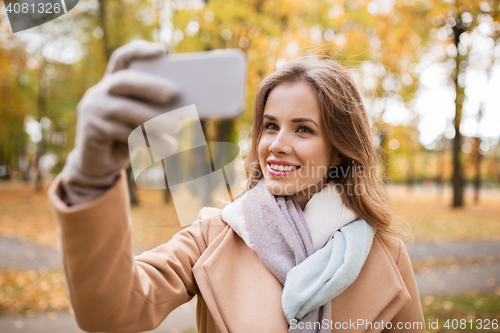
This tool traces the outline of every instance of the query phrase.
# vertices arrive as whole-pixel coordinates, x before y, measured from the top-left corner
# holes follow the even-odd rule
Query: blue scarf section
[[[334,233],[334,237],[323,247],[308,257],[301,263],[290,270],[287,275],[282,296],[282,307],[288,322],[299,321],[313,310],[327,303],[342,292],[354,282],[362,268],[371,248],[376,229],[363,220],[359,219],[346,225]]]

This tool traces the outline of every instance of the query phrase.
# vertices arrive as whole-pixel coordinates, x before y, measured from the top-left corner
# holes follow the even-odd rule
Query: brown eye
[[[267,123],[265,126],[266,129],[271,130],[277,130],[278,128],[275,124],[271,123]]]
[[[307,127],[305,126],[301,126],[298,130],[299,133],[313,134],[313,131]]]

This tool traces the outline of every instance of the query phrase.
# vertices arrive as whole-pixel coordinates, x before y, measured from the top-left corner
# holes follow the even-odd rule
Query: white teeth
[[[288,166],[275,164],[271,164],[271,168],[276,171],[291,171],[296,169],[299,167],[293,166]]]

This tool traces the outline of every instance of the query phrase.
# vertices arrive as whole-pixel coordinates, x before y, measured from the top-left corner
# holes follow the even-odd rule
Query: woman
[[[127,163],[126,139],[129,131],[154,115],[156,104],[167,104],[177,95],[174,83],[125,69],[132,59],[160,56],[163,52],[156,44],[127,45],[114,54],[103,81],[88,91],[78,106],[79,120],[76,144],[63,172],[54,182],[48,194],[60,225],[64,266],[70,299],[80,328],[90,331],[141,331],[154,329],[175,308],[198,295],[197,324],[199,332],[324,332],[332,330],[381,332],[384,328],[408,331],[424,331],[422,311],[410,262],[404,246],[400,240],[390,235],[390,214],[374,168],[376,159],[366,114],[359,95],[344,68],[330,61],[309,59],[291,62],[265,79],[259,87],[254,105],[252,150],[246,160],[249,177],[249,190],[221,211],[213,208],[203,208],[197,221],[177,234],[166,244],[133,259],[128,200],[124,172],[119,173]]]

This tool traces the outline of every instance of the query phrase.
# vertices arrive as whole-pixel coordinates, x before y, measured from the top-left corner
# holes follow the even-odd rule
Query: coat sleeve
[[[417,286],[410,259],[403,241],[399,240],[399,255],[396,264],[410,296],[411,298],[405,305],[396,315],[391,321],[392,329],[388,330],[384,330],[384,332],[425,332],[425,324]]]
[[[57,177],[49,190],[49,198],[55,215],[59,223],[62,256],[67,288],[76,319],[81,329],[88,331],[107,331],[134,332],[150,330],[158,326],[169,313],[180,305],[190,300],[198,291],[192,272],[192,268],[206,247],[206,240],[209,220],[197,221],[177,234],[167,243],[135,258],[132,253],[132,230],[127,187],[123,171],[119,180],[103,195],[90,203],[69,207],[63,202],[64,193],[60,185],[61,177]]]

